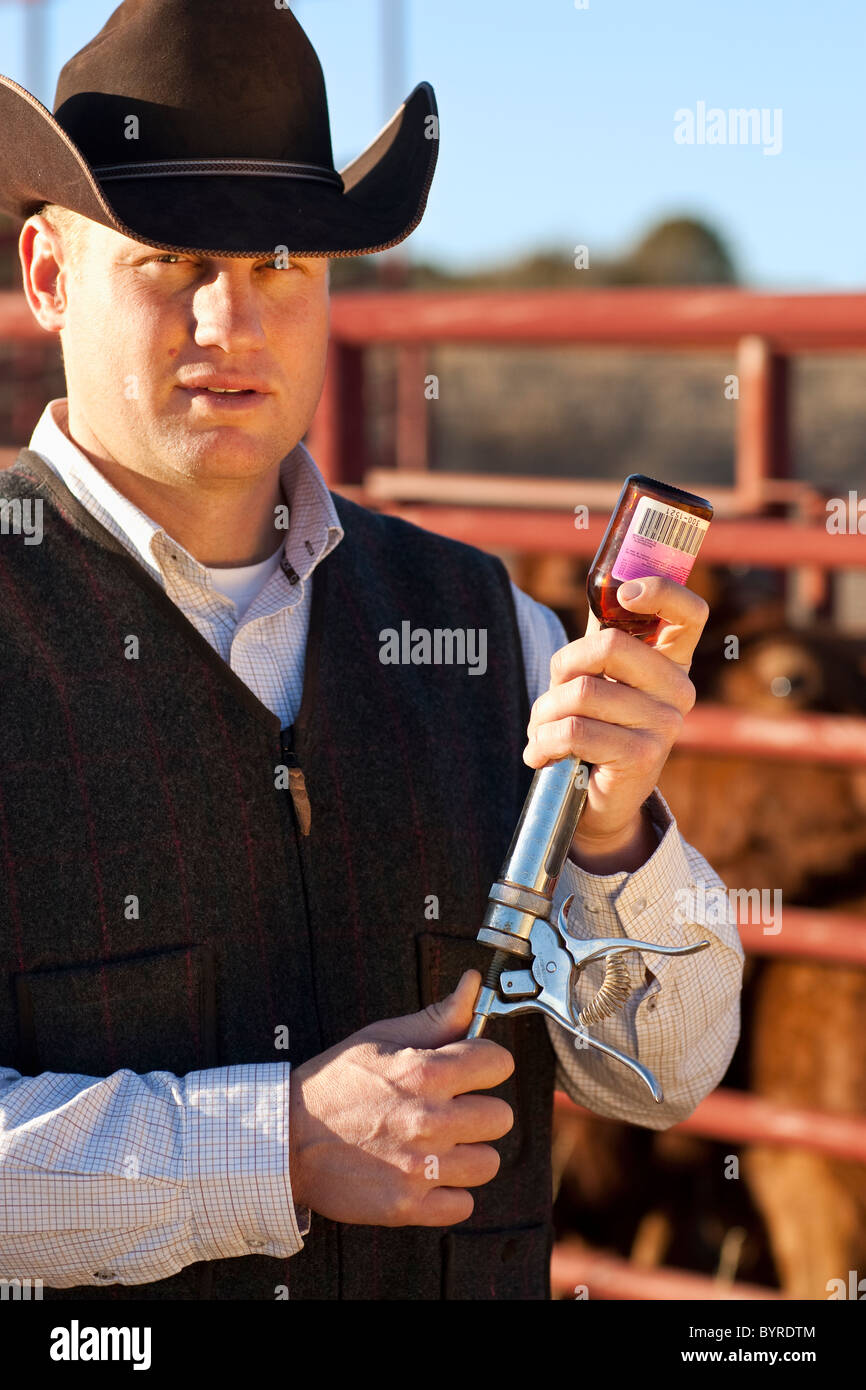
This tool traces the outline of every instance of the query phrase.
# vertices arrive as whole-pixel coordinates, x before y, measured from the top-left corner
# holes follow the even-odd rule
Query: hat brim
[[[57,203],[142,243],[168,250],[223,256],[265,256],[284,246],[289,255],[341,257],[369,254],[397,245],[416,228],[424,212],[438,156],[438,117],[434,91],[428,82],[419,83],[368,147],[341,171],[343,192],[335,184],[263,174],[164,174],[100,181],[76,144],[46,108],[21,86],[0,75],[0,210],[23,220],[44,203]]]

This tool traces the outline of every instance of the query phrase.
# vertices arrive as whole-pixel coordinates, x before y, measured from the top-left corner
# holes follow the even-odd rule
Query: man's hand
[[[511,1075],[514,1065],[510,1052],[488,1039],[465,1040],[482,976],[474,969],[465,973],[453,995],[416,1014],[374,1023],[319,1056],[292,1070],[290,1092],[290,1178],[295,1202],[338,1222],[387,1226],[447,1226],[468,1219],[475,1203],[467,1188],[488,1183],[499,1171],[499,1154],[487,1141],[503,1137],[513,1126],[513,1110],[502,1100],[467,1093],[497,1086]]]
[[[591,610],[585,635],[556,652],[551,661],[551,686],[533,705],[523,761],[535,769],[574,753],[593,765],[587,799],[570,855],[580,865],[600,873],[639,866],[655,848],[655,834],[641,816],[641,805],[651,793],[681,729],[683,718],[695,704],[695,689],[688,676],[693,654],[710,611],[705,601],[690,590],[670,580],[653,576],[641,578],[643,593],[627,599],[621,586],[616,595],[622,606],[634,612],[658,615],[664,620],[653,646],[616,629],[602,629]]]

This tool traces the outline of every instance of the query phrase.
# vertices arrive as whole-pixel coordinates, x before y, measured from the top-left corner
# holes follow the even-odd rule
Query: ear
[[[59,332],[65,325],[67,302],[64,282],[69,266],[64,266],[63,251],[59,235],[42,215],[34,215],[25,222],[19,238],[19,257],[21,262],[24,292],[32,313],[41,327],[50,332]]]

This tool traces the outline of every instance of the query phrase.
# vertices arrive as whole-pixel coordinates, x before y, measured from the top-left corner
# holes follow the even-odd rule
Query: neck
[[[286,501],[281,488],[279,463],[266,473],[250,477],[209,479],[191,478],[178,474],[168,479],[153,477],[122,465],[104,449],[81,421],[69,413],[60,422],[71,440],[112,485],[205,566],[226,568],[246,566],[261,562],[274,554],[286,532],[275,529],[275,508]]]

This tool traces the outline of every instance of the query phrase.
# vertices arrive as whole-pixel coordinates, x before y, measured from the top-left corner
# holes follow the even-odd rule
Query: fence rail
[[[795,1145],[815,1153],[866,1164],[866,1117],[826,1112],[788,1106],[749,1093],[720,1088],[703,1100],[689,1117],[671,1128],[709,1139],[786,1146]],[[577,1113],[589,1118],[606,1119],[576,1104],[564,1093],[556,1092],[555,1109],[562,1113]]]
[[[729,1282],[679,1269],[645,1267],[566,1240],[553,1249],[551,1263],[551,1287],[554,1294],[579,1296],[585,1288],[595,1300],[738,1301],[788,1301],[785,1295],[775,1290],[751,1284]]]
[[[586,557],[594,554],[602,538],[607,518],[589,515],[587,528],[575,528],[574,516],[556,512],[435,505],[419,506],[384,502],[377,508],[397,515],[427,529],[482,548],[530,554],[558,553]],[[866,533],[833,534],[827,531],[826,519],[810,524],[788,519],[721,519],[713,522],[700,549],[701,564],[750,564],[757,567],[784,569],[809,563],[830,570],[866,567]],[[573,484],[575,498],[581,502],[581,483]]]

